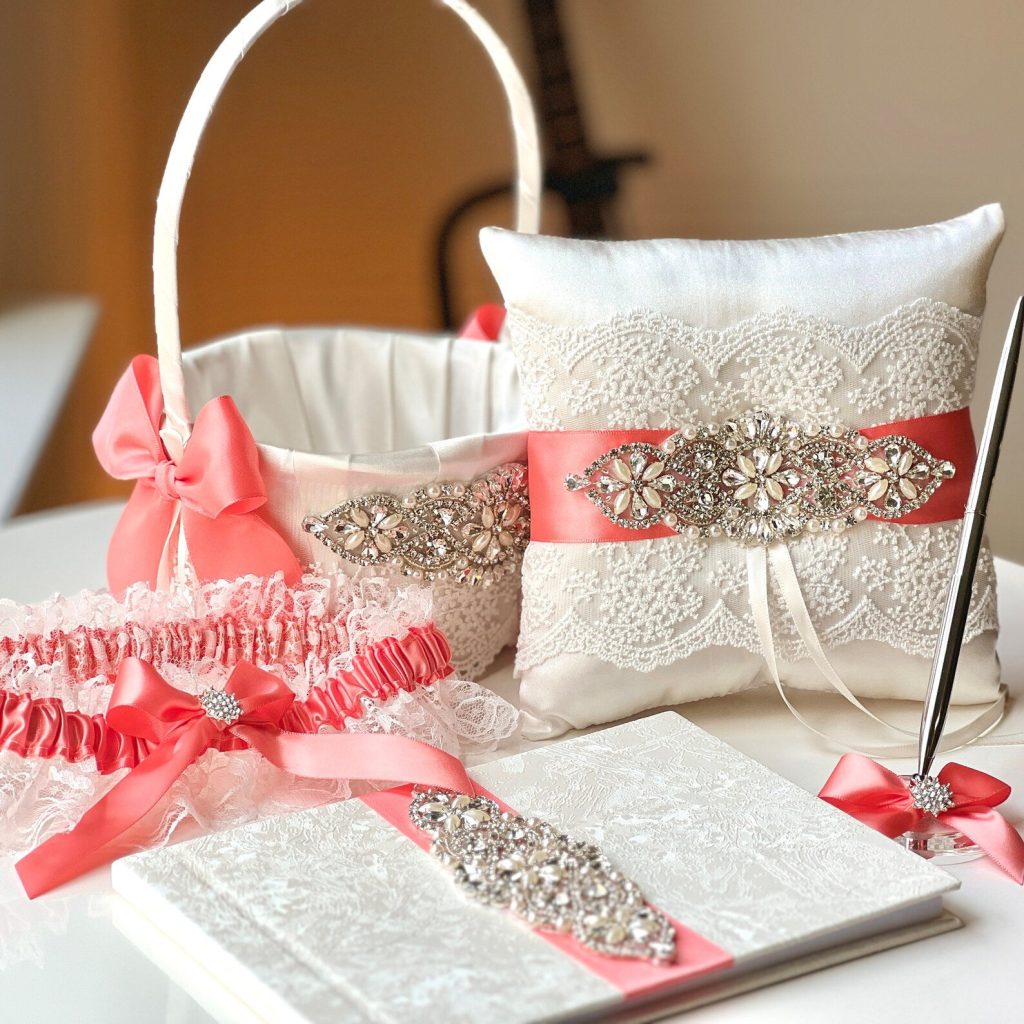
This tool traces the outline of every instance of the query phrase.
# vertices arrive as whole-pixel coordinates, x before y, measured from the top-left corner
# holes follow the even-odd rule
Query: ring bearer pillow
[[[263,31],[302,0],[262,0],[228,36],[208,64],[186,108],[169,157],[158,200],[154,244],[154,282],[159,379],[141,356],[132,371],[144,394],[140,404],[129,381],[131,408],[148,410],[164,450],[152,453],[157,463],[170,462],[180,484],[192,441],[205,455],[192,457],[192,468],[225,447],[217,433],[196,445],[198,426],[211,407],[241,422],[236,432],[249,431],[263,499],[255,514],[281,537],[300,565],[315,563],[353,575],[419,580],[433,588],[436,619],[452,643],[454,664],[464,677],[477,677],[502,648],[516,639],[519,609],[519,567],[529,527],[524,464],[526,439],[514,362],[507,345],[400,330],[377,330],[346,327],[268,328],[245,331],[182,354],[178,316],[177,245],[181,206],[197,149],[216,102],[237,64]],[[194,549],[187,519],[188,500],[163,481],[158,467],[153,484],[162,496],[181,500],[184,511],[142,557],[132,557],[129,543],[115,545],[130,564],[110,576],[114,591],[141,578],[163,586],[170,577],[206,579],[286,568],[239,552],[233,571],[225,554]],[[464,0],[443,0],[483,45],[504,87],[515,132],[517,166],[517,228],[524,233],[537,230],[541,182],[535,118],[525,86],[508,52],[486,21]],[[118,477],[138,477],[132,466],[101,454],[101,462]],[[221,542],[243,550],[242,533],[223,531]],[[224,501],[204,510],[208,517],[221,511]]]
[[[527,735],[539,737],[615,719],[651,708],[739,691],[757,684],[765,672],[780,688],[835,689],[875,718],[860,698],[921,699],[937,637],[975,453],[967,407],[971,401],[988,271],[1005,226],[1000,206],[990,205],[948,222],[919,228],[787,240],[599,242],[533,237],[489,227],[482,234],[483,249],[504,295],[529,428],[532,537],[523,564],[523,618],[517,658]],[[993,565],[984,548],[953,700],[975,707],[959,739],[991,726],[1001,713]]]

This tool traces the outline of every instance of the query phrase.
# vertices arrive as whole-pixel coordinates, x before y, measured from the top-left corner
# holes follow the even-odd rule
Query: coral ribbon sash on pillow
[[[109,589],[118,594],[134,582],[145,581],[155,588],[165,588],[172,578],[180,547],[186,551],[199,580],[233,579],[246,575],[270,576],[281,570],[287,583],[294,583],[302,573],[297,560],[281,536],[257,512],[268,500],[259,467],[259,455],[254,439],[232,399],[226,396],[211,401],[199,411],[190,438],[179,458],[170,455],[159,435],[164,412],[157,359],[138,355],[118,383],[93,436],[94,449],[104,470],[116,479],[136,481],[135,488],[111,538],[107,561]]]
[[[533,431],[528,438],[529,489],[531,506],[531,541],[577,543],[664,538],[674,536],[676,531],[660,524],[638,531],[623,528],[610,521],[589,501],[579,494],[567,491],[563,485],[567,475],[577,473],[601,455],[621,445],[638,442],[658,445],[676,431],[669,429],[642,429],[634,430],[564,431]],[[903,525],[931,524],[962,518],[977,453],[969,413],[967,408],[952,412],[859,429],[859,433],[871,439],[897,434],[905,436],[958,467],[954,478],[944,483],[925,505],[898,520]]]
[[[239,715],[232,722],[213,717],[199,698],[170,686],[152,666],[132,657],[121,664],[106,716],[113,729],[153,744],[148,756],[91,807],[70,831],[54,835],[17,862],[16,870],[30,899],[139,848],[130,830],[157,804],[183,772],[209,749],[251,747],[277,767],[306,778],[408,782],[473,794],[473,785],[459,759],[425,743],[400,735],[344,733],[303,734],[285,731],[280,724],[294,703],[296,695],[276,676],[244,661],[234,669],[223,690]]]
[[[565,480],[616,447],[637,442],[657,445],[676,432],[671,429],[639,429],[635,430],[533,431],[528,440],[529,491],[531,502],[531,541],[558,543],[622,542],[677,536],[676,531],[660,523],[641,530],[628,529],[611,522],[582,492],[566,490]],[[908,738],[897,745],[857,746],[869,753],[891,756],[911,756],[917,754],[916,733],[887,722],[864,705],[850,689],[829,662],[806,605],[786,541],[777,540],[768,545],[754,545],[747,549],[749,603],[768,672],[789,709],[805,727],[826,739],[833,739],[806,720],[798,711],[785,691],[779,670],[769,612],[769,561],[788,613],[816,668],[848,702],[892,731]],[[925,504],[897,520],[902,525],[932,524],[963,518],[977,451],[967,408],[951,412],[858,429],[869,440],[899,434],[921,445],[938,458],[954,463],[956,475],[943,483]],[[1003,715],[1004,701],[1002,695],[963,727],[944,735],[943,750],[970,742],[994,727]]]

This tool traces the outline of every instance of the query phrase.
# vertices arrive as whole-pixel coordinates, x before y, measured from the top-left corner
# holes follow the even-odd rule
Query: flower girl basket
[[[262,0],[226,38],[205,69],[188,104],[173,143],[158,197],[154,244],[154,286],[159,376],[164,415],[160,437],[172,462],[180,461],[194,426],[191,411],[221,395],[231,395],[255,439],[267,501],[260,511],[303,564],[318,562],[353,575],[416,578],[432,585],[437,621],[451,641],[454,665],[463,676],[477,677],[518,632],[519,564],[528,533],[524,434],[514,362],[507,346],[448,336],[349,327],[267,328],[245,331],[182,354],[178,315],[177,240],[184,192],[203,131],[232,72],[262,32],[302,0]],[[505,90],[515,135],[518,230],[532,234],[538,228],[541,175],[535,117],[525,85],[506,47],[479,13],[462,0],[442,0],[469,28],[487,52]],[[171,577],[188,580],[192,571],[183,531],[171,531],[157,586]]]

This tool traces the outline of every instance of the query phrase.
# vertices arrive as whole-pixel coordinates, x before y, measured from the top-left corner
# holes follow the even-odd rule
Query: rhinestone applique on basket
[[[303,528],[337,555],[360,566],[393,566],[407,575],[428,580],[447,576],[460,583],[487,585],[518,566],[529,537],[529,505],[525,466],[510,462],[467,484],[456,483],[430,484],[400,499],[388,494],[373,494],[349,500],[322,516],[310,515],[303,522]]]
[[[571,839],[548,823],[502,811],[493,800],[431,789],[416,789],[409,812],[412,823],[432,837],[431,853],[450,870],[459,889],[474,899],[491,906],[508,909],[534,927],[572,934],[578,942],[603,955],[646,959],[661,964],[674,962],[676,951],[675,928],[667,918],[647,904],[638,886],[618,872],[594,845]]]
[[[757,409],[717,424],[686,426],[658,445],[641,442],[624,444],[602,455],[580,474],[566,477],[565,488],[584,493],[609,520],[623,528],[639,530],[662,524],[694,538],[726,536],[749,543],[768,543],[780,537],[794,537],[806,531],[841,531],[872,516],[895,521],[924,505],[955,469],[951,462],[938,460],[918,443],[900,434],[873,439],[841,426],[801,423]]]

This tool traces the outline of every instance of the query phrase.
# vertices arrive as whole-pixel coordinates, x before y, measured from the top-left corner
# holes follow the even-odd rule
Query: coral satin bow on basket
[[[284,731],[279,724],[294,703],[295,695],[278,677],[244,661],[235,668],[222,690],[210,689],[196,697],[170,686],[152,666],[132,657],[122,663],[106,715],[112,728],[153,745],[148,755],[82,816],[74,829],[51,837],[17,863],[16,868],[26,892],[32,898],[140,847],[130,830],[157,804],[183,772],[206,751],[252,748],[275,766],[305,778],[385,781],[397,784],[412,783],[474,795],[475,790],[459,759],[425,743],[400,735],[339,733],[304,734]]]
[[[231,398],[224,396],[207,403],[200,411],[180,458],[169,453],[160,437],[163,408],[157,359],[138,355],[118,383],[92,438],[102,468],[113,477],[138,481],[111,539],[108,555],[108,581],[111,591],[120,592],[139,580],[163,589],[170,582],[182,547],[201,581],[236,578],[250,574],[268,576],[281,571],[289,584],[301,576],[299,563],[282,538],[257,512],[268,500],[259,468],[259,456],[253,437]]]
[[[1007,800],[1011,791],[1009,786],[990,775],[957,763],[949,763],[938,773],[940,803],[933,806],[935,818],[962,833],[983,850],[1007,874],[1019,884],[1024,884],[1024,840],[995,808]],[[820,798],[893,839],[919,825],[927,813],[918,807],[910,787],[900,776],[864,756],[849,753],[843,756],[819,793]]]

